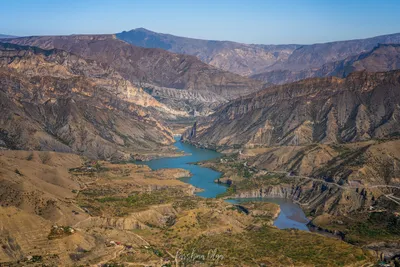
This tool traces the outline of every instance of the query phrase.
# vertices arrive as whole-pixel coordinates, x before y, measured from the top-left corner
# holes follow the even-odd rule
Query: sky
[[[228,40],[246,43],[271,44],[286,44],[291,43],[306,44],[371,37],[380,35],[400,32],[400,0],[236,0],[50,0],[0,0],[0,34],[23,36],[115,33],[141,27],[154,31],[188,37],[213,40]]]

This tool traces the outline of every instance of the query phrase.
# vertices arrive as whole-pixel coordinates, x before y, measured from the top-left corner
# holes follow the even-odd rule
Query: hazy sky
[[[246,0],[240,1],[232,0],[82,0],[0,0],[0,33],[15,35],[50,35],[112,33],[143,27],[153,31],[189,37],[218,40],[229,40],[247,43],[279,44],[284,43],[299,43],[303,44],[370,37],[384,34],[400,32],[400,0]]]

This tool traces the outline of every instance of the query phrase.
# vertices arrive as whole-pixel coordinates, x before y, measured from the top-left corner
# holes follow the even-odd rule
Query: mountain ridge
[[[183,138],[191,142],[211,147],[236,146],[265,146],[288,145],[300,145],[331,142],[336,143],[360,141],[375,138],[385,138],[397,134],[400,130],[395,121],[396,114],[400,112],[397,104],[400,100],[399,92],[395,89],[399,84],[400,71],[378,73],[356,72],[343,79],[335,77],[317,78],[312,78],[289,84],[271,87],[221,106],[219,110],[208,118],[198,121],[191,131],[187,131]]]
[[[139,88],[134,87],[114,70],[95,61],[84,59],[78,56],[59,49],[46,50],[34,47],[0,43],[0,82],[1,106],[0,143],[2,147],[14,149],[39,150],[48,150],[62,152],[72,152],[94,158],[99,158],[112,160],[132,158],[135,154],[152,153],[156,150],[171,153],[172,149],[168,152],[168,146],[173,143],[173,136],[171,131],[157,120],[161,117],[170,116],[171,111]]]
[[[265,72],[280,71],[304,71],[320,67],[324,64],[344,59],[370,50],[379,43],[400,43],[400,33],[389,34],[366,38],[313,44],[299,45],[294,44],[282,45],[245,44],[229,41],[220,41],[181,37],[169,34],[159,33],[142,28],[138,28],[130,31],[124,31],[116,34],[117,38],[121,39],[132,44],[144,47],[156,47],[177,53],[194,55],[204,62],[215,66],[219,68],[243,75],[250,76]],[[271,83],[271,80],[263,80],[267,83]],[[283,83],[283,81],[278,81],[278,83]]]
[[[190,103],[199,101],[199,99],[193,96],[188,99],[185,90],[192,91],[197,91],[206,97],[211,93],[219,95],[227,100],[242,96],[248,93],[259,90],[264,87],[262,82],[257,81],[218,69],[202,62],[193,56],[181,55],[160,49],[137,47],[120,40],[113,35],[78,35],[72,36],[27,37],[11,39],[6,41],[22,45],[27,45],[36,46],[47,49],[58,48],[78,55],[84,58],[94,60],[108,65],[120,73],[123,77],[139,87],[154,87],[159,94],[160,101],[170,98],[170,90],[162,90],[165,88],[177,89],[174,94],[179,98],[173,103],[165,102],[175,108],[183,101],[189,101],[189,111],[190,113],[195,105]],[[180,97],[184,100],[179,101]],[[205,105],[207,110],[207,102]]]

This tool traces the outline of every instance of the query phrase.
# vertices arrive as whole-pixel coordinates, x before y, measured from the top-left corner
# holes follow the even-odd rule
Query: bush
[[[40,157],[42,163],[45,164],[49,162],[51,158],[51,156],[49,152],[47,151],[45,152],[43,152],[39,154],[39,158]]]
[[[32,160],[34,155],[33,156],[33,152],[32,152],[27,156],[26,160],[31,161]]]

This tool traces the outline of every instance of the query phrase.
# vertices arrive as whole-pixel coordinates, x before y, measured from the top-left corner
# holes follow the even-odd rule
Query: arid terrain
[[[267,203],[250,203],[245,206],[250,213],[246,214],[236,206],[217,199],[202,199],[193,195],[195,188],[176,179],[190,175],[187,171],[179,169],[152,171],[146,166],[127,164],[112,164],[100,161],[89,161],[77,155],[49,152],[3,151],[0,158],[0,202],[0,228],[2,232],[0,260],[12,266],[28,264],[32,266],[79,265],[108,263],[141,266],[161,266],[178,262],[198,265],[221,264],[226,266],[262,264],[277,265],[314,265],[317,261],[320,266],[333,266],[339,264],[368,267],[375,257],[374,253],[355,247],[337,239],[327,238],[321,235],[293,230],[280,230],[270,225],[279,212],[279,206]],[[194,253],[205,256],[210,251],[217,251],[204,261],[194,260],[187,255]],[[308,256],[318,254],[317,258]]]
[[[308,45],[264,45],[194,39],[158,33],[140,28],[115,34],[38,36],[20,37],[0,35],[0,266],[304,266],[399,267],[400,262],[400,33],[370,38]],[[304,228],[279,229],[275,223],[284,210],[282,205],[260,201],[264,198],[284,198],[303,212]],[[209,198],[200,197],[206,188],[196,188],[188,177],[200,177],[195,168],[206,167],[210,174],[200,178],[221,190]],[[144,161],[167,158],[177,165],[159,169]],[[227,201],[227,199],[253,199],[247,203]],[[191,160],[183,164],[178,157],[184,155]],[[213,153],[212,157],[203,157],[207,153]]]

